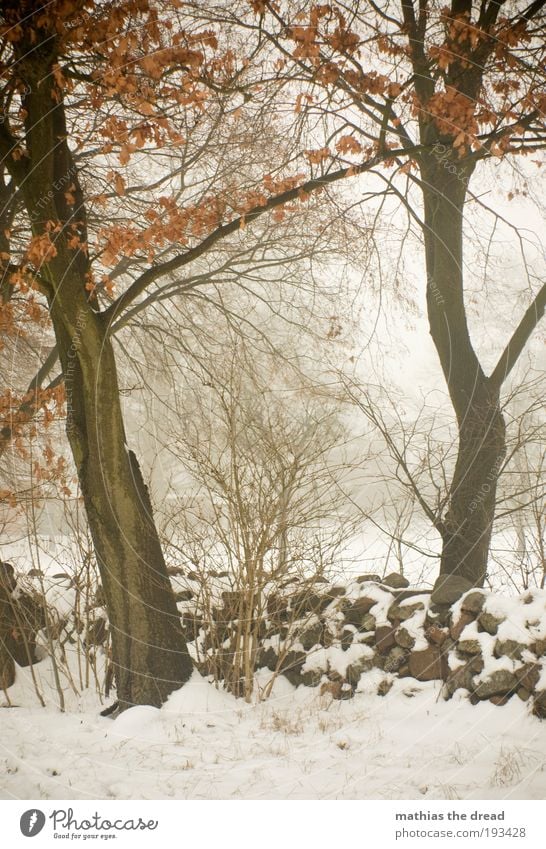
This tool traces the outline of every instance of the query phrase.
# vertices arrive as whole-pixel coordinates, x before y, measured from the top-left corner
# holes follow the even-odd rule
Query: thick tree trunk
[[[458,451],[455,469],[449,492],[449,505],[441,524],[442,546],[440,578],[436,585],[436,597],[448,577],[453,587],[482,586],[485,579],[495,506],[497,481],[505,454],[505,427],[499,404],[499,390],[484,374],[471,342],[466,319],[463,279],[463,207],[471,169],[451,150],[446,157],[432,154],[423,164],[422,171],[425,208],[425,240],[427,271],[427,304],[431,336],[437,349],[458,424]]]
[[[77,468],[89,524],[95,546],[112,634],[113,657],[118,698],[122,708],[137,704],[161,705],[170,692],[184,684],[191,675],[192,665],[183,637],[180,620],[153,518],[150,500],[135,456],[126,446],[113,350],[101,325],[101,318],[89,311],[80,321],[69,345],[65,329],[66,308],[61,310],[53,303],[52,311],[64,374],[67,394],[67,431]]]
[[[440,575],[456,575],[465,579],[473,586],[483,586],[486,575],[490,541],[494,517],[498,477],[505,453],[505,426],[498,404],[498,398],[487,391],[487,386],[475,390],[464,420],[460,425],[458,452],[455,470],[451,484],[449,508],[443,521],[443,542]]]
[[[45,43],[37,48],[35,31],[16,44],[21,56],[19,66],[29,88],[25,101],[25,138],[28,154],[23,166],[12,165],[13,175],[20,184],[33,233],[40,244],[50,242],[39,268],[40,285],[47,296],[64,378],[67,401],[67,431],[77,471],[97,557],[110,622],[118,700],[122,709],[135,704],[161,705],[169,694],[187,681],[193,671],[152,514],[151,504],[135,456],[127,449],[114,353],[105,320],[96,310],[87,290],[90,268],[87,253],[86,215],[78,176],[67,140],[62,93],[56,87],[53,68],[56,59],[54,37],[40,31]],[[66,185],[73,184],[76,204],[65,196]]]

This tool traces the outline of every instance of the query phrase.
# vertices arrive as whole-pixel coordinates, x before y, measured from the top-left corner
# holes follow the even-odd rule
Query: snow
[[[413,615],[402,623],[402,625],[410,635],[414,638],[415,642],[413,648],[414,652],[427,649],[429,644],[424,634],[424,626],[427,610],[430,600],[430,596],[418,596],[407,600],[407,604],[415,603],[421,601],[425,605],[424,609],[416,610]],[[403,601],[400,606],[404,605]]]
[[[546,590],[535,590],[520,595],[511,597],[501,595],[497,593],[484,593],[485,599],[483,607],[483,611],[503,620],[499,625],[496,638],[502,641],[511,640],[525,644],[529,644],[538,639],[546,638]],[[479,639],[487,646],[486,635],[477,633],[475,622],[464,629],[460,639]],[[453,615],[455,622],[460,614],[465,597],[476,591],[471,590],[453,606]]]
[[[303,666],[303,671],[333,671],[344,677],[349,665],[364,658],[371,658],[374,653],[370,647],[357,643],[353,643],[345,650],[338,646],[331,646],[327,648],[320,647],[308,653],[307,658]]]
[[[83,689],[76,648],[66,645],[69,666],[59,665],[67,712],[60,713],[51,662],[47,658],[33,668],[46,707],[39,706],[30,669],[17,669],[17,682],[9,689],[10,707],[1,694],[0,799],[269,799],[543,799],[546,794],[546,736],[541,721],[530,714],[530,703],[513,698],[501,708],[486,701],[472,706],[461,689],[447,702],[442,697],[442,681],[422,683],[374,669],[362,675],[354,698],[338,701],[320,688],[293,687],[283,676],[276,677],[270,698],[261,702],[257,696],[267,690],[273,674],[265,668],[257,673],[255,703],[249,704],[217,689],[195,671],[189,683],[171,696],[163,708],[135,707],[115,719],[99,716],[105,704],[91,688],[79,695],[72,691],[70,673],[78,691]],[[479,640],[484,663],[481,681],[500,669],[512,670],[521,663],[493,656],[497,640],[512,639],[527,645],[546,636],[546,590],[535,590],[516,598],[485,592],[484,611],[504,619],[494,637],[478,630],[475,622],[467,625],[460,639]],[[379,625],[387,623],[393,594],[377,584],[350,582],[344,596],[331,602],[326,613],[333,634],[339,606],[366,596],[375,602],[370,611]],[[348,665],[373,655],[372,649],[356,641],[344,650],[338,645],[308,651],[304,670],[335,671],[344,676]],[[39,562],[49,602],[69,613],[73,592],[68,580],[52,577],[71,568],[54,547]],[[402,624],[416,640],[415,650],[427,647],[422,628],[430,595],[417,595],[400,602],[400,606],[425,605]],[[185,577],[173,580],[177,589],[191,588],[198,599],[202,584]],[[97,679],[104,680],[104,654],[96,649]],[[216,600],[231,585],[221,579],[213,583]],[[377,696],[378,686],[386,682],[392,687],[384,697]],[[546,670],[543,666],[537,689],[546,689]],[[465,662],[450,652],[451,669]],[[314,614],[301,621],[306,628],[318,620]],[[277,634],[263,645],[280,648]],[[180,609],[193,610],[195,602],[180,602]],[[521,659],[534,659],[525,650]]]
[[[515,698],[502,708],[485,702],[473,706],[458,694],[447,703],[440,698],[441,682],[418,683],[412,679],[392,680],[392,690],[383,698],[376,696],[377,685],[386,675],[377,670],[364,674],[354,699],[339,702],[315,689],[293,686],[279,676],[268,701],[248,704],[214,688],[196,672],[186,686],[172,695],[162,709],[137,706],[114,719],[99,717],[100,705],[94,693],[68,697],[67,713],[61,714],[49,699],[44,709],[36,704],[27,670],[22,670],[12,698],[15,707],[3,709],[0,760],[0,797],[9,799],[543,799],[546,792],[546,737],[541,721],[530,715],[528,705]],[[47,679],[41,672],[42,688]]]

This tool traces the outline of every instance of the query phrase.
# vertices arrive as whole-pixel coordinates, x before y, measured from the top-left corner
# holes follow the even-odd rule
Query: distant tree
[[[210,17],[230,21],[235,18],[277,57],[278,77],[292,94],[302,125],[312,129],[313,147],[305,152],[316,179],[326,181],[344,163],[360,174],[364,163],[383,163],[373,172],[385,187],[383,196],[397,198],[420,229],[424,250],[429,325],[458,425],[458,452],[445,509],[433,522],[442,540],[440,572],[433,598],[445,600],[474,585],[482,586],[486,573],[498,477],[505,455],[505,424],[500,401],[501,390],[546,307],[546,284],[529,275],[528,303],[490,374],[486,374],[470,334],[465,289],[465,208],[476,200],[471,187],[487,160],[500,161],[537,153],[546,147],[544,116],[546,101],[544,62],[546,51],[544,2],[521,0],[454,0],[447,5],[439,0],[392,0],[382,3],[365,2],[292,4],[262,1],[251,3],[254,16],[244,13],[245,3],[227,11],[216,5]],[[386,151],[392,152],[388,163],[383,162]]]
[[[223,679],[233,693],[249,698],[253,690],[256,659],[265,624],[267,595],[291,580],[312,582],[318,575],[322,580],[334,569],[339,550],[354,529],[354,511],[348,510],[341,483],[349,471],[343,452],[344,428],[332,403],[317,395],[311,383],[299,377],[295,362],[298,354],[286,355],[286,363],[271,353],[260,352],[254,344],[229,331],[222,334],[222,340],[184,380],[184,392],[170,394],[169,441],[157,438],[156,445],[161,448],[162,464],[170,469],[173,477],[159,516],[168,549],[176,559],[203,574],[227,570],[233,592],[233,614],[238,626],[227,653],[230,662],[223,665]],[[172,372],[173,384],[179,384],[179,372]]]

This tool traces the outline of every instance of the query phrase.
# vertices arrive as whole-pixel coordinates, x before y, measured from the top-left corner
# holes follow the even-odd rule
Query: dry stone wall
[[[251,621],[253,669],[284,676],[295,686],[316,687],[338,699],[351,698],[356,692],[373,690],[385,696],[396,677],[436,682],[445,700],[457,693],[475,703],[486,700],[501,706],[514,697],[526,702],[535,715],[546,718],[546,590],[532,589],[518,596],[507,597],[484,590],[470,589],[453,605],[432,604],[430,590],[411,587],[403,576],[394,573],[383,578],[369,573],[332,586],[320,578],[305,582],[292,579],[279,586],[265,587],[260,595],[257,617]],[[226,572],[199,574],[178,569],[170,570],[183,626],[194,661],[200,672],[222,682],[233,670],[237,641],[246,628],[241,628],[241,612],[245,601]],[[35,614],[41,610],[37,593],[20,592],[9,564],[1,564],[6,567],[0,575],[0,688],[7,689],[14,683],[17,665],[27,665],[34,653],[38,633],[45,623]],[[60,616],[54,639],[70,639],[75,629],[87,651],[108,651],[109,629],[99,592],[85,621]]]
[[[338,698],[350,698],[361,689],[369,689],[369,681],[377,681],[377,692],[384,696],[396,677],[437,682],[446,700],[460,690],[474,703],[485,700],[501,706],[514,696],[530,704],[530,709],[539,717],[546,717],[546,591],[534,590],[515,597],[505,597],[483,590],[470,590],[454,606],[431,604],[430,591],[411,588],[403,577],[395,573],[382,579],[375,575],[362,575],[345,585],[288,587],[283,591],[274,591],[267,597],[260,645],[254,666],[282,674],[293,684],[320,688]],[[188,639],[192,641],[201,673],[210,674],[213,657],[216,665],[220,630],[222,652],[234,651],[228,636],[236,628],[232,616],[237,594],[224,592],[224,604],[215,608],[215,622],[207,622],[191,609],[192,601],[186,596],[183,603],[183,621]]]

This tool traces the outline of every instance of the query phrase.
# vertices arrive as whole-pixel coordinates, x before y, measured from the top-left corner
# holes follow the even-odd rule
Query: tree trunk
[[[192,667],[153,518],[150,499],[134,454],[127,449],[114,352],[104,317],[98,313],[87,289],[90,267],[87,255],[86,213],[77,172],[68,144],[62,94],[56,88],[52,68],[56,58],[51,39],[47,50],[41,51],[24,40],[16,45],[21,52],[21,70],[26,76],[29,92],[25,98],[27,159],[22,172],[14,165],[14,176],[18,178],[35,239],[50,244],[39,266],[39,284],[47,296],[65,383],[67,403],[67,429],[98,562],[112,634],[113,659],[118,697],[121,709],[137,704],[161,705],[169,694],[190,678]],[[65,191],[69,182],[74,185],[77,204],[66,198]]]
[[[458,452],[455,470],[451,484],[449,507],[443,522],[443,542],[440,575],[456,575],[465,579],[473,586],[483,586],[486,575],[491,534],[494,518],[498,477],[505,454],[505,427],[503,417],[499,410],[498,399],[490,394],[485,386],[475,390],[464,420],[460,425]]]
[[[423,161],[422,170],[425,213],[425,240],[427,275],[427,306],[431,336],[437,350],[456,416],[458,428],[458,451],[455,469],[449,492],[449,506],[441,524],[442,546],[440,577],[435,586],[436,600],[440,599],[441,587],[449,583],[461,593],[466,586],[482,586],[485,580],[495,505],[497,483],[505,452],[505,426],[499,405],[499,390],[484,373],[471,342],[466,319],[463,282],[463,207],[472,167],[459,159],[453,149],[448,149],[448,157],[431,155]]]
[[[67,401],[67,432],[76,465],[100,572],[112,634],[113,657],[118,697],[122,708],[137,704],[161,705],[170,692],[184,684],[191,675],[192,665],[183,636],[180,620],[153,518],[151,502],[135,456],[127,447],[120,403],[114,353],[100,316],[88,308],[86,312],[80,309],[74,321],[70,303],[76,300],[59,293],[50,306],[64,375]],[[71,333],[66,331],[71,319],[76,329]]]

